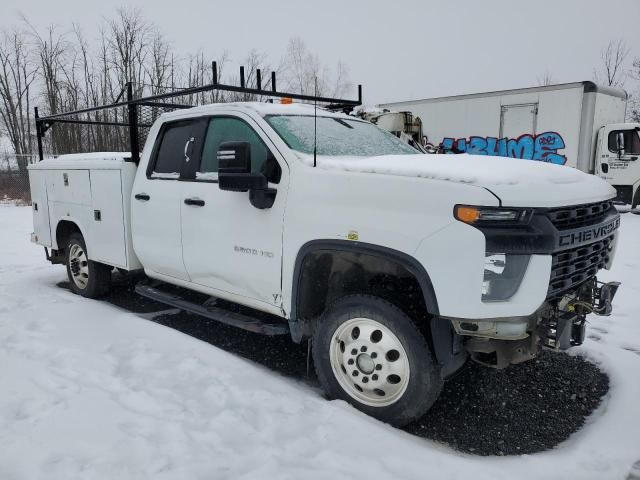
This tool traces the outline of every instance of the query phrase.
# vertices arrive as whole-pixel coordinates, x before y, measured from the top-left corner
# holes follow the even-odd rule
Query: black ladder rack
[[[195,107],[191,105],[170,102],[171,99],[212,91],[223,91],[280,98],[289,98],[300,101],[322,103],[328,109],[338,111],[350,112],[354,108],[362,104],[362,85],[358,85],[358,99],[352,100],[278,91],[276,87],[276,73],[271,71],[271,89],[263,89],[261,71],[256,70],[256,87],[252,88],[246,86],[244,67],[240,67],[240,86],[223,84],[218,82],[217,62],[212,62],[213,83],[207,85],[181,89],[166,93],[137,98],[134,98],[134,86],[132,82],[128,82],[124,87],[114,103],[48,115],[43,117],[39,116],[38,107],[34,109],[39,160],[43,160],[43,146],[42,141],[47,131],[55,124],[99,125],[103,126],[124,127],[129,128],[129,137],[131,160],[137,164],[139,162],[141,142],[140,129],[147,129],[151,128],[151,123],[140,123],[139,116],[141,107],[161,108],[166,110],[185,109]],[[88,114],[116,108],[127,108],[127,121],[109,121],[93,120],[79,117]],[[126,100],[121,100],[126,91]]]

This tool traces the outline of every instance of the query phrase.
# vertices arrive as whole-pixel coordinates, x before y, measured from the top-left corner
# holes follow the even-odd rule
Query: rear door
[[[268,304],[274,313],[278,312],[282,303],[281,272],[283,223],[288,172],[283,159],[256,123],[246,114],[212,116],[207,122],[205,138],[199,168],[191,180],[183,181],[184,188],[181,206],[182,212],[182,238],[184,263],[192,282],[218,290],[221,296],[242,303],[263,308]],[[218,169],[217,152],[220,144],[231,141],[249,142],[251,150],[252,172],[266,174],[270,187],[277,189],[275,204],[269,209],[256,209],[250,202],[248,192],[233,192],[219,190],[217,182]]]
[[[193,153],[199,150],[194,146],[202,137],[198,134],[199,122],[198,118],[164,123],[159,133],[145,173],[139,172],[135,180],[131,202],[133,242],[135,251],[146,270],[182,280],[188,281],[189,277],[182,258],[181,211],[183,197],[182,192],[183,187],[180,178],[181,172],[189,167]]]
[[[516,139],[521,136],[527,134],[532,135],[536,135],[536,129],[538,106],[537,102],[530,104],[506,105],[501,106],[500,131],[499,138],[512,138]]]

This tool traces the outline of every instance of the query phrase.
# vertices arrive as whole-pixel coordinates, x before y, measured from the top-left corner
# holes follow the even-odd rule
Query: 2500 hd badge
[[[619,215],[609,222],[603,225],[599,225],[568,233],[559,236],[558,245],[561,248],[565,248],[571,246],[577,246],[581,244],[600,239],[608,236],[620,226],[620,217]]]

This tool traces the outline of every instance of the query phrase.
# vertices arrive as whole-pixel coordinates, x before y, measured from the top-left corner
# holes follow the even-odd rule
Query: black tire
[[[320,382],[329,398],[347,401],[366,414],[396,426],[402,426],[424,415],[440,394],[443,383],[439,369],[428,346],[426,339],[411,319],[397,307],[386,301],[376,297],[365,295],[350,295],[339,300],[327,309],[316,325],[312,341],[314,366]],[[363,403],[349,393],[338,381],[331,364],[331,345],[333,336],[345,322],[359,318],[370,319],[381,324],[393,333],[405,351],[409,367],[408,383],[403,393],[390,405],[374,406]],[[344,344],[339,346],[344,353]],[[365,373],[361,375],[369,375],[376,372]],[[352,361],[350,368],[355,368]]]
[[[87,252],[86,245],[83,236],[79,233],[74,233],[69,236],[66,248],[66,267],[71,291],[84,297],[91,298],[98,298],[107,294],[110,289],[111,283],[111,275],[112,267],[93,261],[87,259],[84,261],[80,262],[71,258],[71,254],[77,246],[84,252],[86,257]],[[82,277],[87,283],[83,285],[77,283],[72,272],[74,269],[78,269],[81,267],[86,267],[87,273]]]

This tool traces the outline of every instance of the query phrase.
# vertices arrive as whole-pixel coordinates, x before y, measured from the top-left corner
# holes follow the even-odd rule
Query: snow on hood
[[[449,154],[389,155],[370,157],[337,157],[321,156],[317,157],[317,166],[324,169],[336,169],[353,172],[372,173],[400,176],[418,177],[462,183],[485,185],[514,185],[543,180],[547,182],[559,184],[580,182],[582,173],[572,168],[565,168],[557,165],[540,162],[506,158],[464,154],[453,155]],[[304,155],[305,164],[313,158]]]
[[[601,179],[584,173],[574,168],[537,161],[479,155],[461,154],[417,154],[415,155],[388,155],[372,157],[337,157],[321,156],[317,157],[317,167],[324,169],[335,169],[353,172],[369,173],[423,178],[467,184],[487,188],[500,197],[505,205],[547,206],[595,202],[612,197],[615,193],[614,189]],[[301,158],[307,164],[312,164],[313,160],[311,156],[302,154]]]

